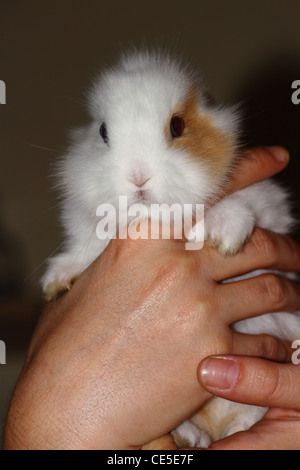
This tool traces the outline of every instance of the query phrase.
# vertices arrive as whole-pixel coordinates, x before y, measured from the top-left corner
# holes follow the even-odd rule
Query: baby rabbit
[[[88,107],[91,117],[90,123],[72,133],[69,150],[59,164],[57,177],[64,196],[61,219],[66,235],[66,240],[62,253],[50,259],[41,283],[45,294],[49,301],[63,291],[71,288],[72,281],[98,257],[110,241],[100,240],[95,233],[97,224],[96,209],[100,204],[109,203],[118,208],[119,196],[127,196],[129,206],[140,202],[147,206],[152,204],[205,204],[205,237],[225,255],[233,255],[241,249],[256,225],[281,233],[289,231],[293,223],[285,190],[270,181],[259,182],[216,202],[236,163],[239,128],[239,119],[236,108],[224,108],[211,104],[201,80],[189,67],[163,53],[142,51],[123,55],[114,68],[106,70],[94,83],[88,93]],[[207,447],[212,440],[219,439],[237,431],[246,429],[263,416],[265,409],[233,403],[214,397],[194,417],[180,425],[173,433],[178,445]],[[232,327],[238,331],[248,333],[266,333],[290,339],[300,338],[300,314],[277,313],[270,314],[240,322]]]

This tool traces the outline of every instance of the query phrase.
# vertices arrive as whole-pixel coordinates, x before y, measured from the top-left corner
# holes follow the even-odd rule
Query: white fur
[[[72,132],[69,150],[60,163],[58,169],[58,179],[64,195],[61,220],[66,234],[66,240],[63,252],[49,260],[48,268],[42,280],[44,291],[50,283],[58,281],[63,285],[68,285],[71,279],[77,276],[105,249],[107,242],[100,241],[96,235],[96,209],[101,202],[117,205],[119,195],[127,196],[129,203],[139,202],[136,183],[148,180],[146,184],[146,203],[181,203],[208,203],[221,188],[226,175],[216,175],[212,179],[205,159],[191,159],[187,152],[169,147],[165,134],[165,126],[170,114],[178,103],[184,102],[190,90],[197,87],[199,95],[199,112],[208,116],[218,128],[232,135],[237,132],[236,110],[208,106],[198,80],[186,67],[164,55],[145,53],[135,53],[123,57],[114,69],[107,70],[96,80],[89,93],[89,109],[92,119],[89,125]],[[219,249],[225,253],[233,253],[243,245],[256,225],[281,233],[289,231],[293,222],[289,209],[286,192],[271,181],[265,181],[251,186],[225,198],[212,207],[206,214],[206,238],[219,245]],[[270,314],[240,322],[234,326],[236,330],[247,333],[266,333],[290,339],[300,338],[300,323],[299,314]],[[261,416],[261,409],[241,406],[240,417],[223,432],[222,436],[250,426]],[[193,444],[209,445],[210,439],[193,424],[185,423],[176,430]],[[106,122],[109,139],[108,145],[100,138],[99,129],[102,122]],[[230,403],[222,401],[220,407],[230,414]],[[258,274],[256,271],[240,278],[245,278]]]
[[[234,109],[224,109],[208,106],[197,77],[185,66],[165,55],[137,52],[122,58],[115,68],[107,70],[95,81],[88,94],[89,110],[92,118],[91,123],[72,132],[70,136],[71,143],[68,152],[62,159],[58,166],[58,186],[62,189],[64,196],[61,219],[66,235],[66,242],[62,253],[49,260],[48,269],[42,279],[42,285],[45,291],[48,284],[54,281],[60,281],[63,285],[70,272],[73,276],[82,272],[93,260],[99,256],[107,244],[100,241],[96,235],[96,208],[102,203],[110,203],[117,207],[118,196],[127,196],[129,205],[139,202],[135,181],[149,179],[144,188],[147,192],[147,198],[143,203],[189,204],[204,203],[212,198],[220,188],[226,175],[218,175],[212,180],[209,170],[204,161],[189,158],[187,152],[177,150],[169,147],[165,134],[165,127],[170,114],[179,103],[183,103],[192,89],[198,89],[199,101],[201,105],[199,111],[210,115],[216,126],[233,134],[236,134],[237,120]],[[99,134],[99,129],[102,122],[106,123],[110,143],[105,144]]]

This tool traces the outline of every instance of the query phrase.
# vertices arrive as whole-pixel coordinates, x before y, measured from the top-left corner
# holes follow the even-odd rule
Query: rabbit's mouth
[[[151,193],[149,190],[143,189],[138,189],[134,194],[134,202],[137,203],[144,204],[148,204],[152,202]]]

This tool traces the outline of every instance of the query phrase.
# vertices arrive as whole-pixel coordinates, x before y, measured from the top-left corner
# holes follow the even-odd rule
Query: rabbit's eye
[[[182,135],[184,128],[184,122],[182,118],[176,115],[175,115],[171,118],[170,125],[170,129],[172,137],[178,137]]]
[[[99,131],[101,136],[103,140],[107,145],[108,142],[108,137],[107,128],[105,122],[103,122],[100,127]]]

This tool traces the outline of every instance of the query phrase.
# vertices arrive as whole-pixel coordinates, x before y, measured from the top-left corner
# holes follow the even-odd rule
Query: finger
[[[211,444],[207,450],[295,450],[299,450],[300,432],[300,413],[294,410],[285,409],[271,408],[262,420],[258,422],[248,431],[238,432]]]
[[[290,272],[295,272],[300,271],[300,245],[287,235],[277,234],[266,229],[256,228],[253,233],[250,239],[241,252],[233,256],[229,256],[225,258],[215,249],[211,247],[206,247],[209,265],[211,266],[212,274],[214,278],[217,282],[247,273],[259,269],[269,269]]]
[[[292,364],[280,364],[259,358],[239,356],[223,356],[221,357],[212,357],[205,360],[201,363],[198,369],[198,378],[200,383],[206,390],[215,395],[237,402],[266,407],[274,407],[289,408],[300,411],[300,397],[299,393],[300,385],[300,369],[298,365]]]
[[[223,284],[219,284],[216,291],[224,307],[228,313],[227,317],[230,324],[244,319],[258,316],[266,313],[281,312],[295,312],[300,309],[300,284],[295,283],[286,278],[270,273],[266,273],[249,279]]]
[[[272,176],[285,168],[289,161],[289,153],[285,148],[277,146],[271,147],[262,147],[245,150],[242,154],[242,157],[239,161],[232,176],[231,181],[225,189],[225,194],[229,194],[236,191],[244,188],[255,182],[261,181]]]
[[[271,421],[263,419],[263,420],[253,426],[250,431],[236,433],[212,444],[209,448],[209,450],[299,450],[299,422],[285,420]]]
[[[291,348],[291,343],[288,341],[279,339],[267,334],[253,335],[241,333],[234,333],[233,340],[233,349],[236,355],[258,357],[274,361],[285,363],[290,363],[293,351]]]
[[[282,419],[289,420],[299,420],[300,423],[300,411],[292,410],[294,409],[280,408],[269,408],[265,416],[266,419],[275,420],[284,420]]]

